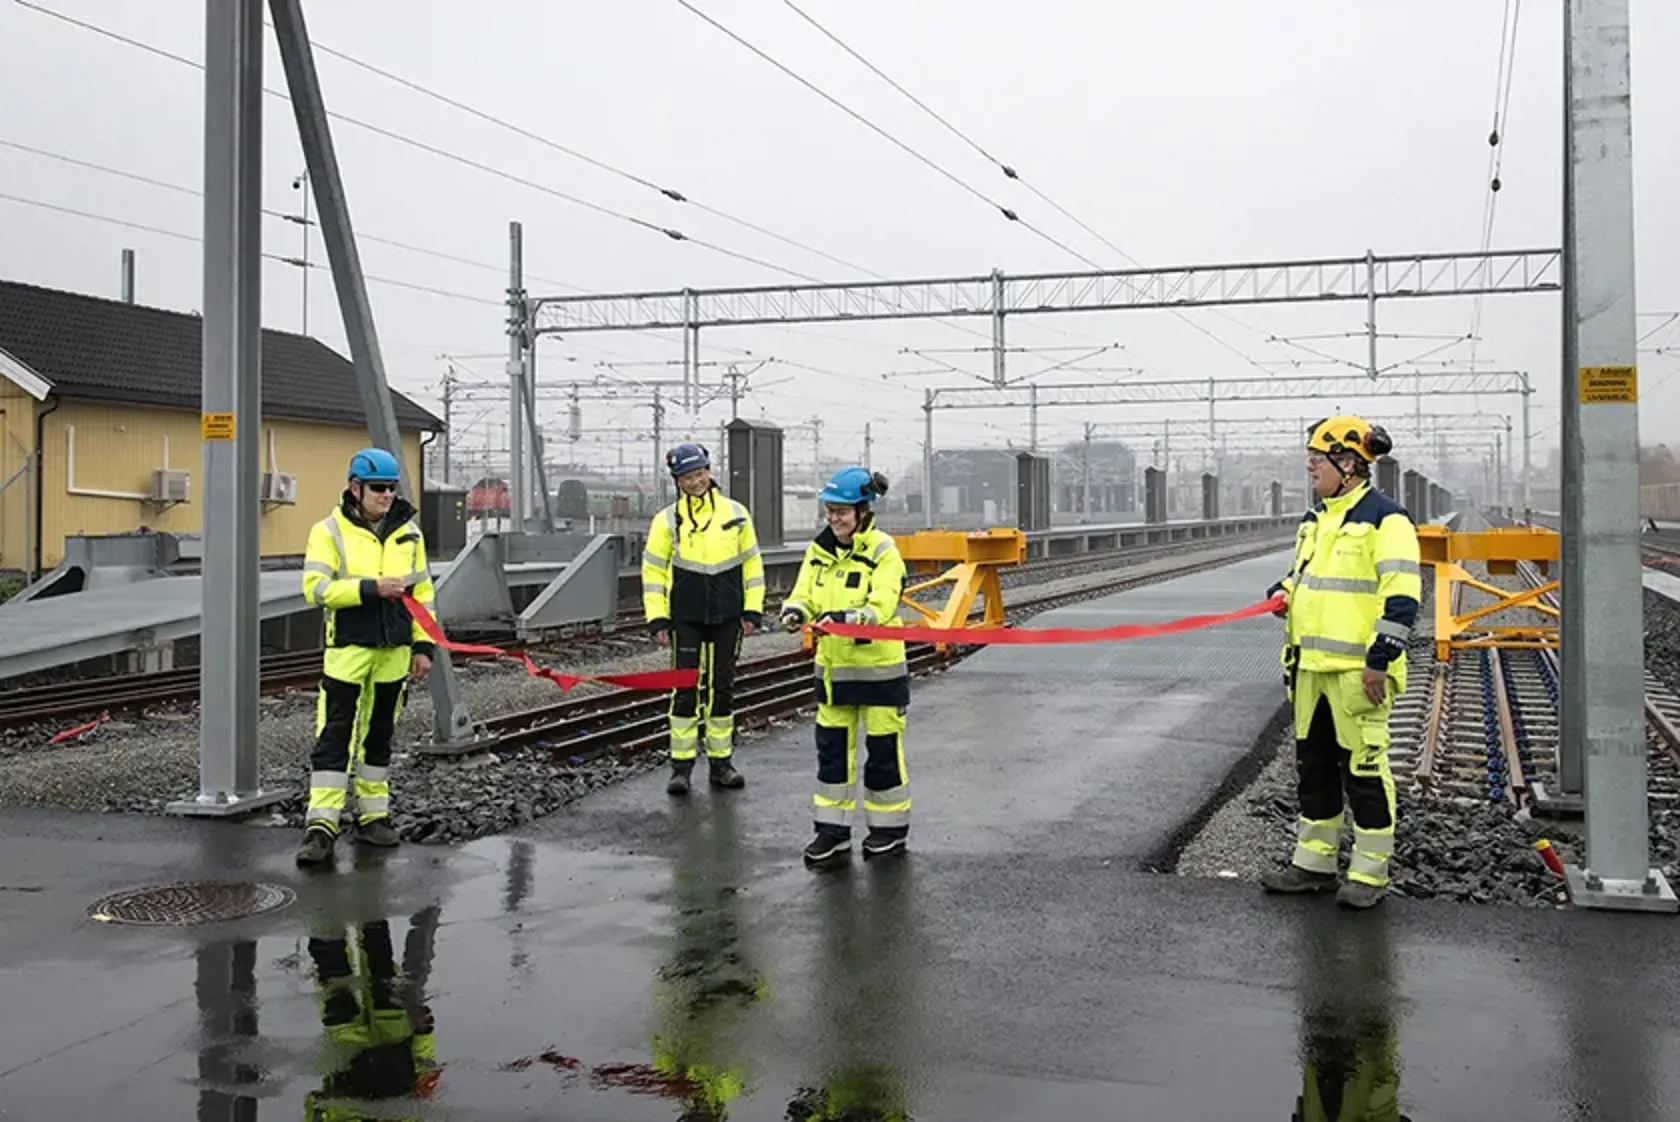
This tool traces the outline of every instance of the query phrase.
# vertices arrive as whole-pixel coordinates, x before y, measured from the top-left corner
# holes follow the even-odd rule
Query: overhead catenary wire
[[[1480,248],[1484,254],[1490,249],[1495,224],[1498,198],[1503,186],[1501,172],[1509,124],[1509,107],[1512,88],[1522,0],[1505,0],[1501,21],[1501,37],[1496,73],[1491,126],[1488,141],[1490,147],[1486,176]],[[1474,299],[1470,335],[1479,337],[1485,297],[1479,293]],[[1472,341],[1469,363],[1473,370],[1476,363],[1479,339]]]
[[[202,64],[194,60],[25,0],[13,0],[19,5],[150,54],[196,69],[202,69]],[[120,169],[81,160],[14,142],[10,146],[50,158],[105,172],[173,191],[189,193],[202,197],[202,193],[191,188]],[[129,221],[20,198],[13,198],[20,204],[42,206],[85,218],[179,239],[192,239],[193,236]],[[381,243],[423,254],[505,274],[506,265],[493,265],[383,237],[357,232],[356,239]],[[457,159],[488,172],[538,190],[554,193],[549,189],[489,167],[441,151],[417,141],[410,141],[395,134],[387,134],[406,143],[411,143],[445,157]],[[471,300],[480,303],[502,303],[389,278],[370,275],[366,278],[372,282]],[[533,279],[578,292],[588,291],[570,283],[544,279],[533,274],[526,274]],[[302,260],[267,254],[268,258],[302,267]],[[714,343],[715,349],[743,354],[751,353],[740,348]],[[816,280],[811,277],[775,266],[766,266],[805,280]],[[264,208],[265,213],[291,221],[297,221],[296,217]],[[286,95],[266,88],[264,93],[287,100]],[[971,334],[971,329],[957,324],[947,325]],[[356,124],[361,123],[334,113],[335,117]],[[693,239],[685,239],[710,248],[711,244]],[[837,378],[844,376],[831,371],[821,372]],[[374,131],[382,131],[377,126],[363,125]],[[654,335],[649,331],[637,334]]]
[[[421,150],[532,189],[591,208],[665,235],[674,240],[684,241],[766,269],[812,283],[822,283],[819,278],[719,246],[707,240],[689,237],[681,232],[616,212],[482,163],[329,109],[329,116]],[[202,64],[189,58],[27,0],[14,0],[19,6],[52,17],[65,23],[176,63],[202,70]],[[984,338],[983,334],[964,325],[941,320],[941,325],[972,336]],[[290,101],[285,93],[265,87],[264,94]],[[887,279],[881,274],[868,270],[859,270],[878,279]],[[697,203],[691,205],[711,213],[713,208]],[[382,72],[388,78],[410,84],[397,76]],[[760,230],[767,236],[782,238],[772,231]],[[345,57],[343,52],[335,52],[335,57]],[[640,182],[653,182],[635,177]]]
[[[201,236],[79,209],[8,193],[0,193],[0,201],[28,206],[180,240],[201,243]],[[368,282],[403,288],[424,293],[498,307],[502,306],[502,301],[371,274],[363,274]],[[324,268],[320,263],[312,262],[306,263],[299,259],[266,252],[259,253],[263,259],[301,267]]]
[[[877,280],[890,280],[885,275],[692,198],[683,192],[621,168],[509,121],[502,117],[442,93],[422,84],[312,39],[311,45],[316,50],[512,133],[656,192],[670,201],[686,205],[797,249],[820,257]],[[943,326],[982,338],[987,337],[982,333],[960,324],[944,322]]]
[[[591,211],[663,236],[670,240],[684,242],[739,261],[813,283],[821,283],[818,278],[699,238],[691,237],[680,231],[558,190],[381,126],[329,109],[326,114],[334,119],[439,157],[543,193]],[[12,0],[18,5],[110,39],[201,71],[203,63],[27,0]],[[265,86],[264,94],[290,102],[289,95]]]
[[[619,167],[523,127],[495,114],[483,110],[335,48],[312,39],[313,49],[526,139],[657,193],[675,203],[687,205],[748,230],[855,271],[882,279],[879,275],[846,259],[699,201],[681,191]]]
[[[1100,265],[1021,217],[1016,211],[998,202],[824,90],[768,53],[702,11],[688,0],[675,0],[678,4],[732,40],[748,50],[958,187],[996,211],[1009,221],[1019,225],[1096,269],[1101,269]]]
[[[996,156],[971,136],[933,109],[791,0],[783,0],[784,5],[854,59],[931,117],[985,159],[997,166],[1005,177],[1019,184],[1134,267],[1144,268],[1138,260],[1020,175],[1017,169]],[[687,0],[678,0],[682,5],[844,110],[878,133],[902,147],[906,146],[769,56],[694,8]],[[1172,315],[1252,366],[1260,366],[1254,358],[1181,312],[1174,309]],[[1104,266],[1022,220],[1021,224],[1095,269],[1102,270]],[[1265,336],[1259,329],[1216,307],[1213,313],[1253,333]],[[949,178],[956,178],[919,154],[912,153]],[[959,180],[959,185],[989,202],[989,198]],[[1015,213],[993,202],[1012,219]]]
[[[194,188],[115,167],[0,138],[0,147],[5,147],[86,169],[96,171],[193,197],[202,198],[203,192]],[[356,240],[380,244],[455,263],[506,274],[507,264],[494,264],[357,230]],[[270,217],[301,224],[301,216],[264,207],[261,212]],[[577,292],[587,291],[570,283],[526,274],[532,279]]]

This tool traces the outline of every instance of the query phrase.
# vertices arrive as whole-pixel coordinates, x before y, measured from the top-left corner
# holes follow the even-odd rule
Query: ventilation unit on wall
[[[189,502],[190,486],[190,472],[184,469],[160,469],[153,472],[149,497],[152,502],[165,504],[184,503]]]
[[[263,474],[262,493],[263,502],[278,505],[295,505],[297,498],[297,478],[295,474],[271,471]]]

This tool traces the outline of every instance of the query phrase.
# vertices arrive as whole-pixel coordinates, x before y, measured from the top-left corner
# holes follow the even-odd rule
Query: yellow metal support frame
[[[941,628],[1001,627],[1005,620],[999,569],[1025,561],[1028,541],[1024,532],[1016,528],[990,528],[979,531],[921,531],[894,539],[911,575],[938,574],[916,583],[907,584],[902,599],[904,606],[919,614],[926,625]],[[913,599],[913,595],[948,584],[952,587],[943,604],[932,608]],[[971,618],[977,600],[983,605],[979,618]],[[950,644],[938,644],[942,652]]]
[[[1514,527],[1455,533],[1440,526],[1419,526],[1420,559],[1434,568],[1435,654],[1437,662],[1449,662],[1453,651],[1483,648],[1558,649],[1558,610],[1542,602],[1542,597],[1558,591],[1561,583],[1554,578],[1537,588],[1513,592],[1473,578],[1463,567],[1464,562],[1485,562],[1490,575],[1514,575],[1518,562],[1530,562],[1546,575],[1560,559],[1560,536],[1554,531],[1536,527]],[[1523,626],[1478,626],[1479,621],[1500,612],[1526,607],[1547,616],[1551,623]],[[1472,588],[1492,596],[1493,602],[1465,611],[1456,610],[1463,589]]]

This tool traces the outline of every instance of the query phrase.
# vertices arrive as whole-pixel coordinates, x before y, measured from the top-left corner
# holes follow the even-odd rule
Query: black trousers
[[[1329,699],[1321,696],[1317,701],[1306,739],[1297,740],[1298,794],[1301,817],[1320,822],[1340,818],[1345,806],[1350,809],[1356,826],[1366,830],[1391,830],[1394,824],[1383,778],[1378,774],[1358,774],[1353,770],[1354,754],[1339,743]]]
[[[674,668],[699,670],[696,686],[674,690],[671,705],[672,759],[694,759],[701,738],[709,758],[724,758],[732,755],[733,727],[733,687],[736,664],[743,636],[739,619],[715,624],[674,623],[671,637]]]

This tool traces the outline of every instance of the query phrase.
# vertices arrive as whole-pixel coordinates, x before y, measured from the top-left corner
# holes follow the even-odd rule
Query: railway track
[[[1680,535],[1665,533],[1648,533],[1641,536],[1640,541],[1642,556],[1645,564],[1673,572],[1680,572]]]
[[[549,750],[571,762],[585,763],[611,753],[627,756],[661,749],[667,742],[666,718],[668,703],[665,695],[612,693],[569,700],[487,721],[486,730],[498,738],[497,748],[531,748]],[[808,652],[798,651],[739,664],[736,679],[735,719],[737,730],[748,730],[813,706],[812,665]],[[1188,562],[1159,561],[1094,584],[1016,599],[1005,614],[1008,623],[1018,623],[1044,611],[1275,552],[1280,545],[1271,541]],[[943,654],[930,645],[911,643],[905,648],[913,678],[948,668],[978,648],[955,646]]]
[[[1561,668],[1555,651],[1540,649],[1487,649],[1461,651],[1444,667],[1429,661],[1432,671],[1426,688],[1411,691],[1396,706],[1395,729],[1410,732],[1417,750],[1406,753],[1420,789],[1439,796],[1526,808],[1532,806],[1536,782],[1557,790],[1556,758],[1560,739]],[[1649,797],[1653,810],[1680,808],[1680,696],[1647,671],[1644,678]],[[1545,581],[1531,565],[1518,566],[1518,578],[1524,587],[1537,587]],[[1557,607],[1556,596],[1547,595],[1546,602]]]
[[[198,700],[200,676],[197,666],[183,669],[60,682],[0,692],[0,729],[29,727],[49,722],[68,722],[101,714],[138,713],[149,708],[193,703]],[[1004,584],[1010,588],[1039,583],[1100,569],[1129,569],[1165,557],[1240,543],[1247,539],[1209,539],[1029,561],[1004,572]],[[626,607],[613,622],[559,629],[524,647],[534,653],[561,648],[575,654],[602,646],[609,655],[649,643],[645,617],[639,607]],[[319,679],[320,649],[264,656],[261,666],[260,691],[267,696],[311,684]],[[471,628],[455,635],[464,642],[486,643],[512,650],[521,648],[512,630]],[[1262,533],[1257,540],[1275,543],[1279,535]],[[767,616],[779,609],[779,599],[767,604]]]

